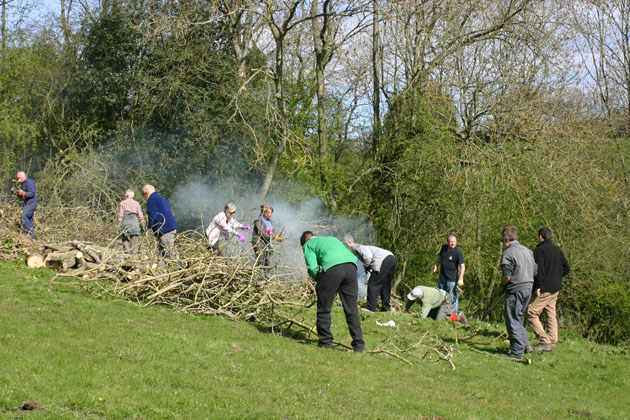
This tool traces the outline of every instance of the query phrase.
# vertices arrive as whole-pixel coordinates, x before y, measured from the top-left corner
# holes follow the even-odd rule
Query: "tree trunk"
[[[313,0],[311,10],[311,20],[313,35],[315,58],[315,68],[317,88],[318,138],[318,149],[319,159],[325,160],[327,153],[327,131],[326,127],[324,74],[328,53],[324,44],[326,35],[322,31],[322,26],[319,21],[318,0]],[[327,24],[328,16],[325,9],[323,12],[324,26]]]
[[[276,39],[277,46],[276,51],[275,86],[276,93],[275,94],[280,117],[279,126],[280,124],[280,137],[272,155],[259,195],[263,198],[268,194],[279,157],[285,150],[288,137],[288,125],[289,117],[284,98],[283,71],[283,38],[280,37]]]
[[[381,122],[380,115],[380,67],[381,63],[380,54],[379,14],[379,7],[378,0],[373,0],[372,53],[373,92],[373,115],[372,152],[374,156],[376,156],[380,143]]]

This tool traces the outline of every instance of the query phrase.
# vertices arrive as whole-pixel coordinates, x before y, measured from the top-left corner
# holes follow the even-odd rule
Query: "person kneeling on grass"
[[[421,304],[421,311],[415,314],[416,317],[423,318],[431,318],[435,320],[440,321],[448,319],[454,322],[460,322],[464,324],[469,324],[463,312],[451,315],[449,315],[451,311],[450,304],[451,306],[450,296],[443,290],[437,288],[422,286],[416,286],[407,296],[407,301],[405,307],[407,313],[414,303]]]

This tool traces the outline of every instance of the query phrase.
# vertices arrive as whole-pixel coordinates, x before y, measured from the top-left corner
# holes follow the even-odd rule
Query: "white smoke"
[[[221,212],[227,202],[234,202],[237,208],[234,218],[241,223],[251,226],[260,213],[260,204],[270,204],[274,210],[271,220],[276,233],[284,238],[283,242],[273,244],[274,248],[271,264],[276,267],[273,274],[280,274],[289,281],[300,282],[307,277],[302,249],[298,241],[303,231],[310,230],[321,236],[330,235],[342,240],[346,233],[351,233],[358,242],[375,243],[372,225],[363,218],[355,216],[334,216],[329,213],[321,200],[315,197],[300,201],[300,204],[290,204],[284,197],[301,195],[288,193],[292,188],[294,193],[297,186],[285,184],[280,189],[282,194],[271,194],[264,199],[260,199],[255,191],[248,191],[235,179],[225,179],[213,186],[198,180],[178,186],[169,200],[178,223],[184,219],[202,234],[215,215]],[[232,237],[228,251],[232,255],[251,255],[253,264],[253,252],[251,248],[251,234],[244,233],[248,240],[244,245]],[[363,268],[359,261],[359,293],[361,297],[365,295],[365,276]]]

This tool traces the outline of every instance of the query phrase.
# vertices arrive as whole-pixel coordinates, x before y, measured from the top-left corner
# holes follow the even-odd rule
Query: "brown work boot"
[[[526,346],[525,352],[526,354],[534,352],[534,346],[533,348],[530,344],[527,348]]]
[[[552,351],[553,349],[552,344],[546,343],[542,343],[534,347],[534,351]]]

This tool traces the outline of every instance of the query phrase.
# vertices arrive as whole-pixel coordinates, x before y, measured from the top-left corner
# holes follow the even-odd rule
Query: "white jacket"
[[[225,212],[221,212],[214,217],[211,223],[206,230],[206,235],[212,247],[219,239],[222,235],[228,240],[231,234],[237,234],[236,230],[244,226],[233,218],[228,219]]]
[[[357,254],[367,270],[371,270],[376,272],[380,272],[381,267],[383,260],[387,257],[391,255],[393,256],[393,253],[387,250],[373,246],[360,245],[355,249]]]

